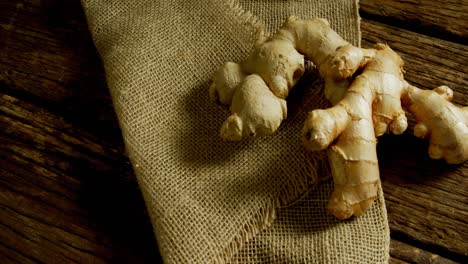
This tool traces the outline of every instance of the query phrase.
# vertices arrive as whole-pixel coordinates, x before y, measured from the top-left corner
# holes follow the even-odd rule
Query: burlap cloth
[[[382,197],[364,216],[352,221],[339,222],[324,210],[332,187],[329,181],[314,188],[317,178],[326,176],[327,168],[321,159],[323,152],[305,157],[299,136],[306,110],[326,106],[320,92],[320,82],[312,71],[307,74],[289,100],[288,118],[274,136],[235,143],[223,142],[218,135],[220,126],[228,114],[228,110],[209,101],[208,89],[211,76],[218,66],[227,61],[239,61],[246,57],[258,26],[264,24],[268,32],[274,32],[290,14],[305,18],[320,17],[327,18],[335,30],[352,43],[359,44],[359,21],[356,0],[251,1],[215,0],[195,1],[173,0],[82,0],[96,46],[104,62],[108,83],[122,130],[126,146],[151,217],[161,255],[166,263],[200,263],[221,262],[244,263],[380,263],[388,261],[389,231]]]

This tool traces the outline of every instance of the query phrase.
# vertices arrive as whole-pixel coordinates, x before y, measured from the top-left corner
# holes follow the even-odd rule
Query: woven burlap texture
[[[335,30],[352,43],[359,44],[359,24],[356,0],[253,1],[211,0],[198,1],[176,0],[82,0],[95,44],[103,60],[108,84],[123,134],[128,154],[132,163],[152,221],[161,255],[166,263],[380,263],[388,261],[389,230],[382,196],[367,214],[353,221],[339,222],[326,212],[325,207],[332,187],[330,182],[311,189],[317,178],[326,172],[322,160],[318,160],[324,153],[312,154],[313,160],[304,155],[299,136],[306,110],[325,106],[325,102],[318,92],[321,86],[314,73],[308,73],[291,97],[300,98],[294,103],[288,102],[288,118],[273,136],[235,143],[223,142],[219,137],[219,127],[228,114],[227,108],[209,102],[208,93],[210,78],[218,66],[227,61],[240,61],[245,58],[254,40],[256,30],[262,23],[270,33],[277,29],[290,14],[305,18],[320,17],[327,18]]]

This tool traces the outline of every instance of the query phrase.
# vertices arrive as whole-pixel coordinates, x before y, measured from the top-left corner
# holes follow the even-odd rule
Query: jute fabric
[[[161,255],[166,263],[380,263],[388,261],[389,233],[382,195],[367,214],[355,220],[342,222],[336,220],[326,212],[325,208],[332,186],[330,181],[318,185],[319,179],[330,178],[324,153],[305,154],[299,138],[306,111],[327,106],[320,90],[323,86],[310,64],[308,72],[288,100],[288,118],[273,136],[238,142],[224,142],[219,137],[219,129],[229,110],[209,101],[208,92],[211,76],[222,63],[229,61],[239,62],[246,57],[260,25],[272,34],[290,14],[305,18],[320,17],[327,18],[334,29],[351,43],[359,44],[359,22],[356,0],[250,1],[216,0],[191,1],[183,0],[82,0],[94,41],[103,61],[109,86],[129,157],[132,163],[150,215]]]

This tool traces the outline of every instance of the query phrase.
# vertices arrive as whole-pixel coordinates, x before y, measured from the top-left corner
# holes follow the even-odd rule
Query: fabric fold
[[[311,158],[304,154],[299,136],[306,111],[325,106],[326,102],[320,92],[321,83],[311,69],[288,101],[288,118],[273,136],[235,143],[223,142],[219,137],[219,129],[229,110],[209,101],[208,88],[213,73],[223,62],[244,60],[255,38],[258,28],[263,26],[272,34],[290,14],[304,18],[325,17],[337,32],[353,44],[359,44],[359,19],[357,13],[357,3],[353,0],[255,1],[211,0],[195,1],[171,0],[164,1],[146,0],[82,0],[94,41],[103,61],[109,86],[129,157],[132,163],[152,221],[161,255],[166,263],[380,263],[388,261],[389,232],[382,195],[367,215],[350,222],[339,222],[325,212],[325,205],[332,187],[329,182],[311,190],[327,170],[325,161],[318,152]]]

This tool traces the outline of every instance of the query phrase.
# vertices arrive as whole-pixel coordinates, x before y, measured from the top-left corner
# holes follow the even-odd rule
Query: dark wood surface
[[[106,85],[102,64],[91,40],[79,0],[12,0],[0,2],[0,263],[70,263],[158,263],[160,259],[141,195],[125,152],[118,125]],[[439,263],[468,262],[468,172],[467,163],[457,166],[448,166],[443,162],[430,160],[427,156],[427,142],[415,138],[408,133],[402,136],[385,136],[379,140],[378,150],[391,231],[391,263]],[[467,42],[467,4],[462,1],[378,1],[362,0],[361,5],[363,47],[378,42],[387,43],[403,56],[406,63],[407,79],[416,86],[428,89],[446,84],[455,90],[455,103],[468,105]]]

